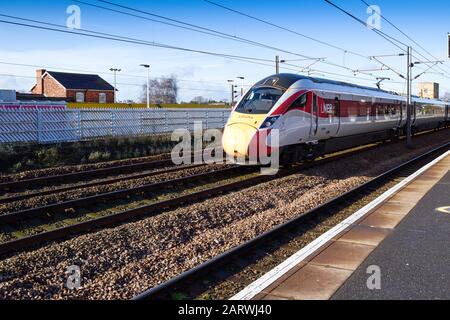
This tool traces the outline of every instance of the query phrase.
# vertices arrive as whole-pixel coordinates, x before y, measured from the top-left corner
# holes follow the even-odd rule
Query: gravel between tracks
[[[35,197],[10,203],[0,204],[0,215],[21,210],[43,206],[64,201],[72,200],[90,196],[102,193],[112,192],[114,191],[137,187],[145,185],[189,176],[199,174],[211,172],[229,167],[229,165],[215,164],[217,165],[194,167],[195,168],[184,167],[180,167],[178,171],[167,173],[162,173],[158,175],[135,179],[127,180],[105,185],[83,188],[83,185],[79,185],[79,189],[37,197]]]
[[[154,217],[85,235],[57,244],[51,244],[40,249],[15,255],[0,262],[0,299],[127,299],[178,274],[259,234],[362,183],[413,156],[449,140],[449,130],[429,136],[416,137],[416,150],[409,150],[403,147],[403,143],[387,145],[344,160],[304,171],[300,174],[279,179],[234,193],[207,200]],[[82,277],[82,287],[76,291],[65,288],[67,276],[66,268],[72,265],[80,265]]]
[[[170,159],[170,154],[163,154],[159,155],[138,158],[134,158],[95,163],[90,164],[76,165],[61,166],[49,168],[33,170],[24,171],[19,173],[11,174],[4,174],[0,172],[0,183],[6,182],[17,181],[47,176],[59,175],[63,174],[79,172],[104,168],[134,164],[153,161],[165,160]]]

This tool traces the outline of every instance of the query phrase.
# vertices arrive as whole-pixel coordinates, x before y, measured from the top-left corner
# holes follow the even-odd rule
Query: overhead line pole
[[[146,95],[147,109],[151,108],[150,107],[150,87],[149,89],[150,83],[150,65],[148,64],[143,64],[139,65],[147,69],[147,78],[146,91]]]
[[[117,99],[116,99],[117,83],[117,72],[120,72],[121,70],[122,69],[115,68],[111,68],[110,71],[113,72],[114,72],[114,103],[116,103]]]
[[[275,63],[276,61],[276,74],[278,75],[280,72],[280,59],[278,55],[277,54],[275,61],[276,59]]]
[[[408,45],[407,52],[407,106],[407,122],[406,124],[407,128],[406,132],[407,138],[407,145],[408,149],[413,147],[412,138],[412,103],[411,93],[412,89],[412,63],[411,59],[412,53],[412,47]]]
[[[235,89],[236,87],[234,83],[234,80],[228,80],[228,84],[229,82],[231,86],[231,108],[233,108],[235,104],[235,93],[236,93]]]

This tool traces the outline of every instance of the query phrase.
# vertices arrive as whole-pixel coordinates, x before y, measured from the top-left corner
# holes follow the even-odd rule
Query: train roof
[[[309,81],[315,84],[319,85],[319,89],[327,89],[331,91],[337,86],[340,87],[344,87],[351,90],[344,93],[355,94],[360,94],[378,96],[376,97],[400,100],[404,100],[405,97],[397,93],[376,88],[349,83],[345,82],[313,77],[287,73],[283,73],[276,75],[272,75],[258,82],[255,86],[269,86],[278,87],[287,90],[294,84],[302,80]],[[445,104],[445,102],[438,100],[424,99],[419,97],[413,96],[412,99],[417,102],[424,103],[434,103]]]
[[[356,88],[391,94],[395,94],[395,93],[384,90],[371,87],[363,86],[345,82],[326,79],[322,78],[312,77],[295,74],[285,73],[281,73],[283,74],[273,75],[268,77],[262,80],[255,85],[259,86],[264,85],[269,85],[283,88],[287,89],[291,86],[298,81],[303,80],[309,80],[315,83],[329,84],[348,87]]]

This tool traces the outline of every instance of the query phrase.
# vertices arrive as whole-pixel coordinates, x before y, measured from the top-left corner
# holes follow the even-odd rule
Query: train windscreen
[[[240,113],[251,114],[264,114],[268,113],[280,98],[283,94],[282,90],[275,88],[262,87],[258,88],[254,88],[247,93],[247,94],[237,107],[236,111]]]

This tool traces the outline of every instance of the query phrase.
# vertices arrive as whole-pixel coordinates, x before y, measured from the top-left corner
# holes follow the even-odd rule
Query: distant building
[[[90,103],[114,103],[114,96],[115,92],[114,87],[98,75],[88,74],[66,73],[50,71],[40,69],[36,71],[36,83],[31,90],[32,94],[37,95],[42,95],[45,97],[62,99],[71,102],[77,102],[81,103],[85,102]]]
[[[47,109],[49,108],[64,109],[67,107],[67,103],[64,99],[51,97],[46,97],[42,95],[33,94],[29,93],[21,93],[14,90],[0,89],[0,109],[8,108],[9,109],[25,108],[28,109]]]
[[[19,101],[60,101],[58,102],[64,101],[65,103],[66,99],[63,97],[47,97],[43,95],[30,93],[16,92],[16,100]]]
[[[0,89],[0,102],[15,102],[16,100],[16,92],[17,91],[13,90]]]
[[[418,84],[419,90],[419,96],[422,98],[435,99],[439,99],[439,83],[427,82],[423,82]]]

